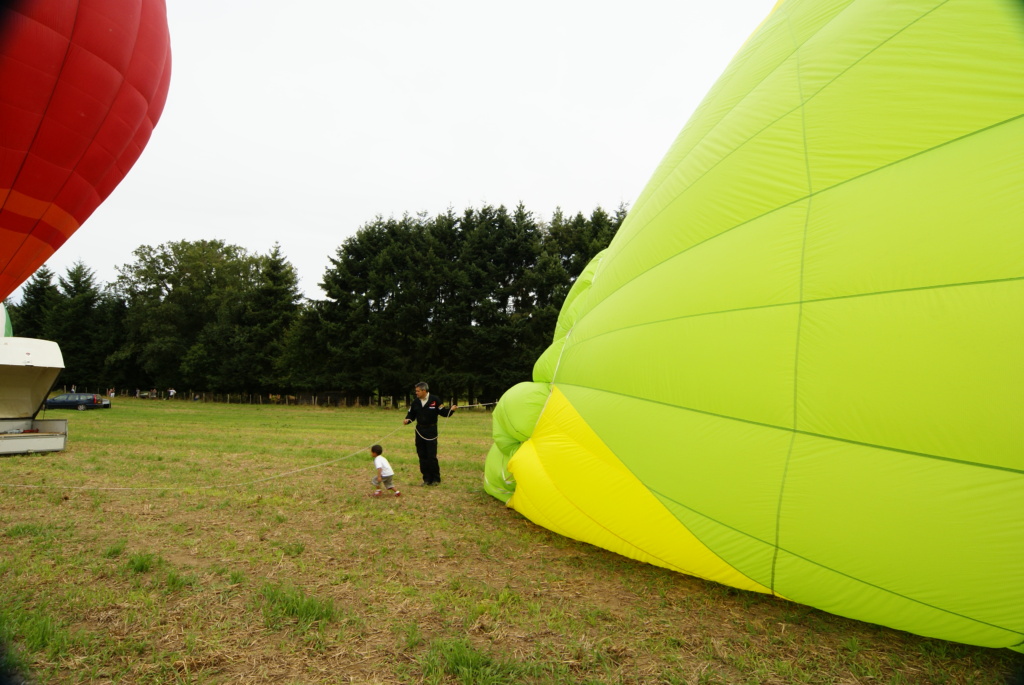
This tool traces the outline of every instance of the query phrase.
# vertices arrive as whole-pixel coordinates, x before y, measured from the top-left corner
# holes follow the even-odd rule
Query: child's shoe
[[[401,493],[397,490],[395,490],[394,495],[395,497],[399,497]]]
[[[374,492],[374,496],[376,497],[380,497],[382,493],[382,491],[381,490],[377,490]]]

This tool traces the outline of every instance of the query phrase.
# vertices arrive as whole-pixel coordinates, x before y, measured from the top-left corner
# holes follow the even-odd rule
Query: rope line
[[[370,444],[351,453],[338,458],[304,467],[265,477],[237,483],[187,486],[139,487],[46,485],[33,485],[0,483],[0,487],[35,489],[88,490],[103,491],[174,491],[222,489],[240,487],[273,480],[342,461],[369,450]],[[399,428],[371,443],[370,445],[382,442],[399,431]]]
[[[96,491],[176,491],[222,489],[240,487],[270,481],[299,473],[305,471],[329,465],[348,459],[369,450],[370,446],[383,442],[403,428],[402,426],[374,441],[370,444],[344,456],[304,467],[265,477],[237,483],[209,485],[146,487],[106,486],[35,485],[0,483],[0,487],[31,489],[89,490]],[[492,402],[465,406],[460,408],[468,408],[490,406],[496,404]]]

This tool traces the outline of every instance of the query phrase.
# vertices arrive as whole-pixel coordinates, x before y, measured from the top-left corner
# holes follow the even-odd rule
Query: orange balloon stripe
[[[37,267],[58,249],[78,228],[80,224],[71,214],[52,204],[9,189],[0,190],[0,282],[0,292],[7,293],[11,292],[33,273]]]
[[[54,253],[55,249],[32,234],[22,237],[18,246],[13,246],[10,252],[4,251],[0,256],[0,264],[7,263],[8,267],[0,270],[0,293],[11,293],[34,273],[36,269],[35,264],[42,264]],[[0,236],[3,234],[3,229],[0,229]],[[1,237],[0,240],[7,240]]]
[[[53,245],[55,249],[65,242],[78,228],[80,224],[72,215],[50,202],[42,201],[15,190],[7,189],[0,189],[0,208],[0,229],[13,231],[19,233],[37,232],[33,229],[40,221],[48,227],[49,231],[44,230],[43,233],[50,233],[61,237],[55,245],[51,237],[44,240]],[[19,219],[28,224],[28,231],[19,226]],[[8,214],[14,215],[8,218]]]

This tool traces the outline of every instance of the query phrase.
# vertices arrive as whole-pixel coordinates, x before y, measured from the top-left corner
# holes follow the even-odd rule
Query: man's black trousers
[[[424,482],[428,484],[441,483],[439,464],[437,457],[437,439],[438,433],[436,425],[432,426],[418,426],[416,428],[416,436],[415,443],[421,472]]]

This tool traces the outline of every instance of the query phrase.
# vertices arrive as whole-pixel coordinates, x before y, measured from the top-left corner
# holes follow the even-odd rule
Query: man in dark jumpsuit
[[[404,421],[406,425],[416,420],[416,434],[415,443],[424,485],[438,485],[441,481],[439,465],[437,457],[438,416],[450,417],[457,409],[457,404],[445,409],[437,396],[429,394],[429,389],[427,383],[421,382],[415,385],[416,398],[413,402]]]

